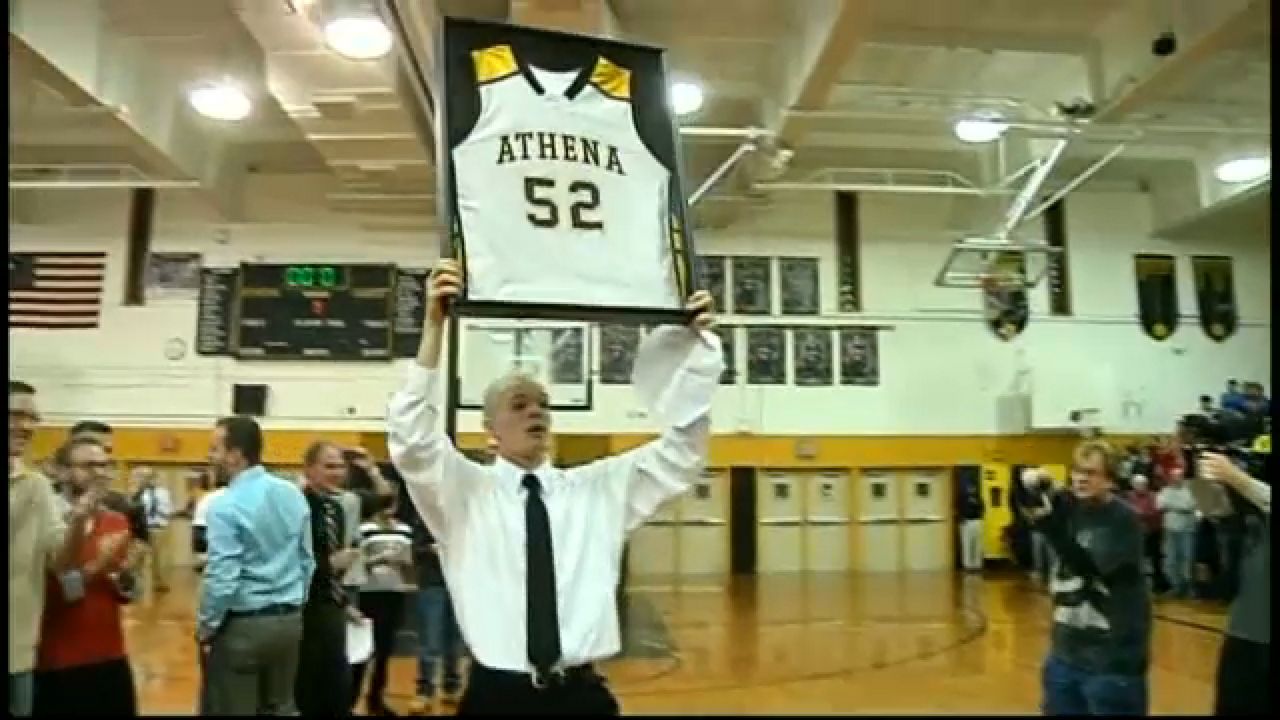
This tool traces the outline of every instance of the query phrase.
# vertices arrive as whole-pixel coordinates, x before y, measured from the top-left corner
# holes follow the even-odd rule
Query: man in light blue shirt
[[[267,472],[261,465],[262,433],[256,422],[245,416],[221,419],[213,432],[208,461],[220,477],[230,481],[226,489],[210,509],[207,520],[208,554],[203,580],[196,632],[206,667],[208,715],[295,715],[294,688],[302,626],[300,613],[314,569],[309,505],[298,487]]]

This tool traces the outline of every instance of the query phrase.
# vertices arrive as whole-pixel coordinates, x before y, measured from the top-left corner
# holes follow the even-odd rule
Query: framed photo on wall
[[[600,324],[600,347],[601,353],[600,380],[602,384],[630,384],[632,371],[641,336],[641,328],[635,325],[607,324]]]
[[[800,386],[829,386],[833,384],[833,346],[831,329],[826,327],[807,327],[792,329],[793,364],[795,371],[795,385]]]
[[[735,384],[738,372],[736,365],[736,346],[735,341],[737,327],[716,325],[713,329],[721,341],[724,354],[725,366],[720,378],[720,384],[725,385]]]
[[[879,384],[878,351],[878,338],[876,330],[865,328],[839,328],[840,347],[840,384],[847,385],[875,386]]]
[[[818,315],[820,310],[820,294],[819,263],[817,258],[779,258],[781,312],[785,315]]]
[[[786,383],[786,334],[783,327],[747,327],[747,385],[780,385]]]
[[[579,384],[584,382],[584,363],[585,341],[583,328],[558,328],[552,330],[551,368],[550,376],[552,384]]]
[[[700,287],[707,290],[712,296],[716,312],[725,314],[729,313],[730,309],[726,301],[727,258],[723,256],[701,256],[699,260],[700,272]]]
[[[440,46],[437,140],[439,216],[448,230],[441,254],[461,260],[466,278],[464,295],[456,305],[460,315],[661,323],[685,320],[684,302],[693,290],[693,250],[680,171],[680,146],[667,98],[668,76],[663,49],[609,39],[448,16],[443,19]]]
[[[734,288],[733,297],[733,313],[745,315],[769,315],[772,311],[772,294],[771,259],[767,257],[734,257],[732,261],[732,272]]]

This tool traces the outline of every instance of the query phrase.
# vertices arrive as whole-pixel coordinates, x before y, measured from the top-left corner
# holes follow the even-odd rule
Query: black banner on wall
[[[1070,316],[1072,312],[1070,297],[1070,282],[1067,244],[1065,200],[1059,200],[1046,209],[1044,219],[1047,244],[1051,247],[1058,248],[1060,252],[1050,253],[1048,259],[1047,278],[1049,294],[1049,311],[1051,316]]]
[[[1179,316],[1176,283],[1176,269],[1174,257],[1169,255],[1139,254],[1135,256],[1135,276],[1139,307],[1139,317],[1144,330],[1149,336],[1158,341],[1166,340],[1177,330]]]
[[[839,191],[835,193],[835,235],[837,270],[837,306],[839,312],[860,312],[862,308],[859,255],[860,251],[860,230],[858,212],[858,196],[852,192]]]
[[[1220,256],[1192,256],[1192,266],[1194,283],[1201,326],[1209,337],[1216,342],[1222,342],[1234,334],[1238,326],[1238,313],[1234,291],[1232,258]]]

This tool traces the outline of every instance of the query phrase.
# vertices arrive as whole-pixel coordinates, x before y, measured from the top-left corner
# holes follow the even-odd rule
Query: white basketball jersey
[[[602,58],[580,72],[553,73],[521,65],[510,46],[501,45],[473,52],[480,97],[479,117],[469,135],[452,150],[457,212],[464,240],[468,299],[475,301],[534,302],[622,307],[679,308],[685,278],[677,279],[676,253],[683,253],[683,235],[668,211],[669,170],[645,147],[631,117],[630,72]]]

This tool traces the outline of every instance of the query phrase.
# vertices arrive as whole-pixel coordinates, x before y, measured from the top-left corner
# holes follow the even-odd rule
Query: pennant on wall
[[[992,277],[982,287],[983,297],[984,317],[989,328],[1000,340],[1009,341],[1021,334],[1029,320],[1029,304],[1026,291],[1020,280],[1026,277],[1025,256],[1020,252],[1000,252],[989,269]],[[1018,278],[1017,283],[1001,282],[1001,278]]]
[[[105,276],[106,252],[78,253],[49,252],[45,253],[10,253],[9,258],[9,328],[60,329],[92,329],[98,326]]]
[[[1139,317],[1144,330],[1149,336],[1158,341],[1166,340],[1176,331],[1179,318],[1176,283],[1175,258],[1169,255],[1139,254],[1135,256],[1135,274],[1139,308]]]
[[[1208,336],[1216,342],[1222,342],[1234,334],[1238,326],[1238,314],[1234,291],[1232,258],[1221,256],[1192,256],[1193,277],[1201,325]]]

